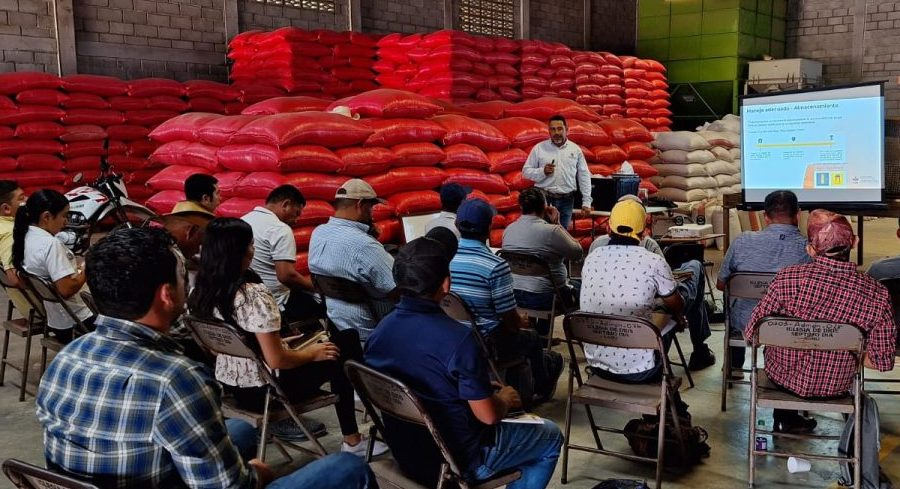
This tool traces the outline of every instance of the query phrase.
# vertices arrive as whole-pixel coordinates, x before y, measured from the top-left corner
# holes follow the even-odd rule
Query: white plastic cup
[[[787,468],[790,473],[806,472],[811,469],[811,461],[801,458],[794,457],[790,457],[787,462]]]

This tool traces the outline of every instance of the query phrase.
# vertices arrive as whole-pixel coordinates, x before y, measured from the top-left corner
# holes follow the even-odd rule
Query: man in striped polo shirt
[[[463,299],[477,317],[477,323],[482,333],[493,337],[497,346],[498,355],[503,361],[524,357],[529,361],[533,378],[534,391],[539,401],[548,400],[553,397],[558,378],[562,371],[562,358],[558,353],[542,349],[540,340],[536,332],[527,328],[527,324],[517,312],[511,269],[503,259],[493,254],[485,243],[489,236],[491,223],[495,210],[490,204],[480,199],[468,199],[458,208],[456,224],[461,236],[457,252],[450,265],[451,275],[451,290]],[[523,402],[527,409],[531,400],[523,397]]]

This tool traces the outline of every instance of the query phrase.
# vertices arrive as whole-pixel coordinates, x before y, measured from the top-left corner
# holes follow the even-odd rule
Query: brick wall
[[[787,56],[813,59],[823,64],[823,76],[826,84],[833,85],[866,81],[886,80],[886,112],[889,117],[900,117],[900,86],[896,83],[900,72],[900,2],[884,0],[867,0],[864,19],[857,19],[854,1],[818,0],[791,0],[789,4],[786,35]],[[860,25],[864,29],[861,38],[856,30]]]
[[[362,0],[361,5],[361,18],[362,30],[367,33],[386,34],[395,32],[406,33],[420,33],[436,31],[444,28],[443,8],[442,3],[435,0]]]
[[[180,80],[195,79],[224,79],[225,36],[221,1],[207,0],[74,0],[75,30],[78,72],[105,74],[127,78],[152,77],[166,77]]]
[[[340,31],[347,30],[349,25],[347,13],[346,2],[340,0],[336,0],[336,8],[334,13],[320,12],[312,10],[270,5],[253,0],[238,0],[239,22],[239,31],[255,30],[270,30],[288,26],[293,26],[308,30],[319,29],[327,29]]]
[[[583,49],[583,18],[584,10],[582,0],[530,0],[530,38],[563,43],[575,49]]]
[[[637,0],[592,0],[591,41],[591,49],[598,51],[607,51],[617,54],[634,54],[636,47]]]
[[[25,71],[38,71],[57,72],[57,53],[50,2],[46,0],[0,0],[0,72]]]

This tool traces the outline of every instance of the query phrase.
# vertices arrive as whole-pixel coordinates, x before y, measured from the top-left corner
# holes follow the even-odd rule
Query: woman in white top
[[[20,271],[24,271],[52,282],[70,310],[89,328],[93,323],[92,314],[82,301],[79,292],[85,284],[86,279],[84,270],[78,268],[74,255],[64,244],[54,237],[65,227],[69,210],[69,204],[65,196],[54,190],[46,189],[34,192],[17,211],[14,224],[12,261],[15,268]],[[71,341],[75,322],[60,304],[52,303],[45,303],[49,330],[63,343]]]
[[[253,334],[266,364],[270,369],[279,370],[279,381],[292,401],[297,402],[315,395],[324,383],[330,382],[331,390],[339,396],[336,412],[344,439],[341,449],[364,457],[366,444],[358,429],[355,414],[353,389],[343,370],[343,360],[361,355],[357,330],[331,333],[331,341],[316,343],[298,350],[286,349],[280,336],[281,315],[274,297],[258,276],[249,268],[254,254],[253,235],[250,225],[240,219],[219,218],[211,221],[206,229],[195,286],[189,297],[188,304],[192,315],[223,320]],[[265,392],[265,384],[253,362],[220,354],[216,359],[216,378],[230,388],[239,407],[247,410],[262,411]],[[386,446],[377,441],[376,452],[385,452]]]

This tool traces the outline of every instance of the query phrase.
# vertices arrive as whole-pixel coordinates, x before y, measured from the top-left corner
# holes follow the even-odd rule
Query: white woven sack
[[[663,151],[676,149],[686,151],[692,151],[702,149],[707,149],[711,146],[705,139],[696,133],[688,131],[675,131],[656,133],[655,132],[653,146]]]

